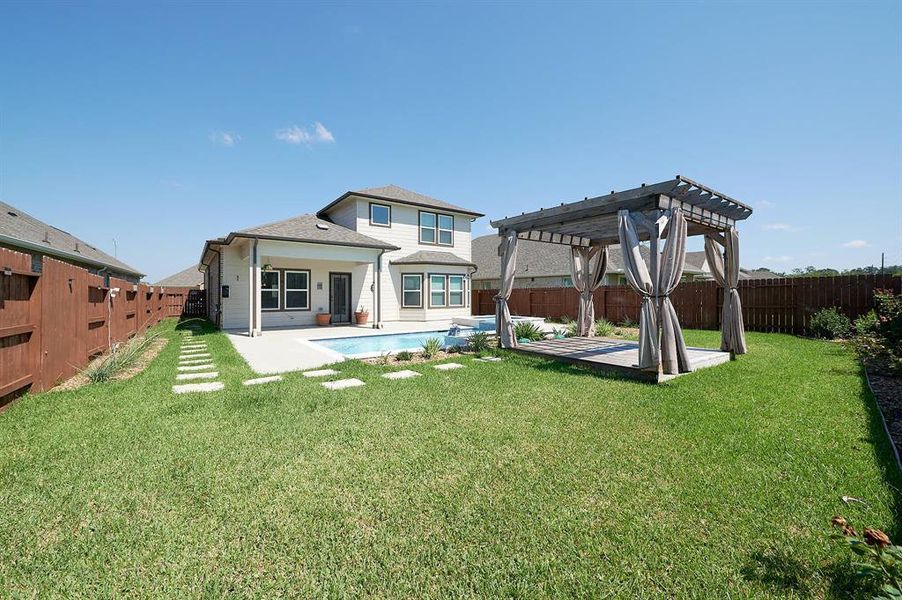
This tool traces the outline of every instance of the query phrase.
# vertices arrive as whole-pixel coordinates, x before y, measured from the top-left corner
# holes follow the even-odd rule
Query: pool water
[[[310,340],[313,342],[346,356],[355,356],[365,354],[383,354],[387,352],[395,353],[403,350],[412,351],[418,351],[422,349],[422,345],[430,338],[439,338],[444,348],[453,345],[465,345],[467,341],[465,336],[455,337],[447,336],[447,330],[408,333]],[[462,331],[466,333],[466,328]]]

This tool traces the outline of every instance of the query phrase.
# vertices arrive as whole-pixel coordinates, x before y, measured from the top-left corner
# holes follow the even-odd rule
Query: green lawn
[[[657,386],[601,377],[572,367],[509,355],[498,365],[461,359],[467,368],[445,373],[417,364],[422,378],[391,382],[378,376],[388,368],[353,362],[341,366],[342,375],[365,379],[367,386],[333,393],[294,373],[280,383],[247,389],[239,383],[253,374],[220,333],[205,335],[227,388],[213,395],[172,395],[178,343],[170,343],[145,373],[129,381],[25,397],[0,414],[0,584],[4,596],[347,596],[412,597],[477,596],[688,597],[844,596],[849,585],[847,553],[829,538],[828,519],[837,512],[896,535],[900,482],[874,406],[855,361],[838,345],[780,335],[748,334],[751,355]],[[715,346],[717,332],[687,332],[689,344]],[[864,499],[867,504],[843,505],[842,495]],[[174,338],[173,322],[162,329]]]

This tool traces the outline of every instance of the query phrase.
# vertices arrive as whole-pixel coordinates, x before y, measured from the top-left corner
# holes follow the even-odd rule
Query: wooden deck
[[[679,375],[658,374],[655,370],[639,369],[638,364],[638,342],[611,338],[585,337],[573,337],[562,339],[547,340],[522,344],[515,351],[525,354],[538,356],[594,369],[604,372],[616,373],[628,377],[653,382],[659,382],[674,378]],[[712,349],[690,347],[688,350],[692,371],[729,361],[730,353]]]

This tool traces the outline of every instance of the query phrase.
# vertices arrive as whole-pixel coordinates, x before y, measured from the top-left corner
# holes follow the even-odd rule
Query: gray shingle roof
[[[447,265],[474,266],[474,264],[452,253],[448,252],[422,250],[413,253],[407,256],[391,261],[391,264],[422,264]]]
[[[233,235],[245,235],[305,242],[376,248],[382,248],[392,250],[398,247],[365,235],[310,214],[306,214],[279,221],[237,231]]]
[[[197,265],[194,265],[154,283],[153,285],[173,287],[195,287],[200,286],[203,282],[203,275],[199,270]]]
[[[422,194],[391,184],[390,185],[347,192],[337,199],[319,211],[317,215],[322,216],[332,208],[350,196],[354,195],[397,202],[421,207],[437,209],[466,214],[479,217],[484,216],[483,214]]]
[[[570,276],[570,246],[525,240],[520,240],[517,245],[518,249],[517,266],[515,277]],[[496,234],[474,238],[472,242],[472,259],[479,269],[473,276],[473,280],[500,279],[500,259],[496,253],[501,240]],[[609,246],[608,264],[607,273],[623,273],[623,260],[619,245]],[[685,272],[692,273],[699,272],[701,265],[697,264],[697,256],[703,253],[687,253]],[[644,259],[648,261],[649,253],[648,247],[640,246],[640,251]],[[689,261],[692,254],[694,261]]]
[[[0,236],[21,242],[48,255],[60,257],[72,262],[82,262],[93,266],[106,267],[115,272],[141,277],[143,273],[123,262],[65,231],[43,222],[19,209],[0,201]],[[15,242],[7,241],[8,245],[15,245]]]

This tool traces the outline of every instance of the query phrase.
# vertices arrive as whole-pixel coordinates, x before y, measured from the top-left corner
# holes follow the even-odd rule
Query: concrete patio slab
[[[278,375],[270,376],[246,380],[241,383],[246,386],[258,385],[273,382],[282,381],[282,377]]]
[[[200,371],[207,370],[214,367],[213,363],[210,362],[205,364],[186,365],[178,366],[177,370],[181,372],[196,371]]]
[[[308,378],[315,377],[322,377],[326,376],[337,375],[339,371],[332,369],[325,369],[319,370],[307,371],[302,373],[303,376]]]
[[[403,370],[384,374],[381,377],[392,380],[405,379],[420,376],[421,374],[415,371],[409,370]]]
[[[225,385],[221,382],[206,382],[204,383],[198,383],[175,385],[172,387],[172,391],[177,394],[191,393],[196,392],[203,393],[207,393],[222,390]]]
[[[343,361],[347,359],[341,354],[309,340],[342,337],[351,337],[445,330],[452,324],[450,320],[425,322],[385,322],[382,329],[354,325],[321,327],[311,326],[277,329],[264,329],[262,337],[248,337],[247,332],[234,330],[226,331],[229,340],[254,371],[261,374],[271,374],[315,369]]]
[[[463,368],[464,365],[457,363],[445,363],[437,365],[434,365],[434,368],[438,370],[451,370],[456,369]]]
[[[347,379],[328,382],[322,382],[321,385],[333,391],[352,387],[356,387],[365,385],[364,381],[354,378]]]
[[[193,373],[185,373],[177,374],[176,380],[207,379],[215,379],[220,374],[217,372],[197,372]]]

